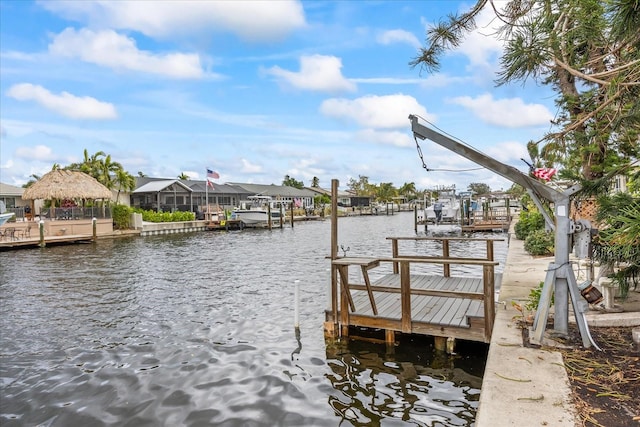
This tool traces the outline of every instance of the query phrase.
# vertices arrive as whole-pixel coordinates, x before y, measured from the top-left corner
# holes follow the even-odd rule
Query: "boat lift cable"
[[[422,151],[417,138],[414,133],[414,138],[416,145],[417,151],[422,163],[422,167],[428,172],[434,171],[441,172],[466,172],[485,169],[484,167],[471,168],[465,169],[437,169],[429,168],[426,164]],[[418,117],[428,123],[433,127],[437,129],[441,132],[446,134],[447,133],[438,128],[430,122],[425,119],[421,117],[416,115]],[[447,134],[449,136],[457,140],[464,145],[469,145],[456,138],[451,135]]]

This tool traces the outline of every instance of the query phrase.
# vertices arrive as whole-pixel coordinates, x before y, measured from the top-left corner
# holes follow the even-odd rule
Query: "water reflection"
[[[95,244],[0,252],[0,424],[4,426],[145,426],[272,426],[401,425],[473,425],[483,355],[440,359],[431,354],[430,345],[406,343],[391,352],[384,346],[353,341],[348,344],[325,344],[322,328],[327,300],[330,221],[314,223],[296,224],[295,228],[221,233],[210,232],[100,241]],[[340,240],[353,255],[390,254],[390,243],[384,237],[413,234],[412,213],[389,217],[351,218],[340,222]],[[300,280],[300,330],[293,329],[294,280]]]
[[[416,339],[402,339],[399,347],[353,339],[327,345],[327,359],[332,372],[326,376],[340,394],[329,397],[329,403],[337,415],[348,425],[362,426],[379,425],[402,425],[407,424],[425,426],[473,426],[482,380],[481,376],[486,356],[486,345],[468,343],[461,354],[451,356],[434,350],[432,339],[423,337]]]

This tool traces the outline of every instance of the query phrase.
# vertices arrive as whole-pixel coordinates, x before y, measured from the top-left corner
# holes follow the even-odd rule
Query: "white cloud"
[[[469,59],[471,67],[483,69],[494,69],[496,64],[496,58],[501,55],[504,49],[504,42],[497,38],[497,29],[502,25],[502,21],[496,18],[495,13],[491,5],[488,4],[479,14],[476,19],[477,28],[466,36],[464,40],[457,49]]]
[[[471,71],[478,80],[492,80],[498,67],[498,59],[504,49],[504,42],[498,39],[497,34],[497,30],[503,21],[497,19],[493,10],[493,3],[486,5],[484,9],[475,17],[476,29],[471,32],[464,32],[462,40],[458,46],[452,48],[445,53],[452,55],[460,54],[466,56],[469,61],[466,71]],[[436,25],[432,22],[427,22],[423,20],[427,32]],[[470,8],[467,4],[460,13],[466,13]]]
[[[405,43],[417,49],[421,47],[421,43],[420,42],[415,35],[407,31],[399,29],[385,31],[377,36],[377,42],[384,45],[388,45],[396,43]]]
[[[32,160],[45,161],[55,161],[57,158],[50,147],[43,145],[37,145],[33,147],[27,147],[23,146],[16,148],[16,157],[24,159]]]
[[[58,95],[52,93],[41,86],[27,83],[22,83],[11,86],[7,92],[7,96],[22,101],[34,101],[49,110],[69,118],[76,119],[113,119],[117,118],[117,113],[113,104],[99,101],[91,97],[80,97],[64,92]]]
[[[259,165],[257,165],[250,163],[247,159],[243,158],[241,160],[242,165],[241,168],[241,173],[259,173],[263,171],[263,168]]]
[[[484,150],[486,154],[503,163],[514,163],[524,165],[520,159],[523,158],[527,159],[529,155],[525,144],[513,141],[508,141],[491,145]]]
[[[382,96],[366,96],[352,100],[341,98],[326,99],[320,106],[320,112],[327,116],[343,120],[352,120],[362,127],[374,129],[409,128],[408,116],[412,114],[420,116],[430,121],[436,121],[435,116],[429,113],[414,97],[401,94]]]
[[[119,34],[111,30],[96,32],[86,29],[76,30],[72,28],[68,28],[56,36],[49,46],[49,52],[55,55],[66,57],[78,58],[86,62],[119,70],[127,70],[162,75],[174,78],[202,78],[204,74],[199,55],[178,53],[157,54],[137,49],[135,40]]]
[[[300,57],[300,72],[288,71],[276,66],[269,69],[265,70],[265,74],[270,74],[274,76],[284,83],[298,89],[326,92],[331,93],[356,90],[356,85],[345,78],[341,73],[342,63],[341,59],[334,56],[313,55]]]
[[[198,33],[230,32],[246,40],[260,42],[270,42],[280,40],[295,30],[306,26],[303,5],[298,1],[189,1],[185,0],[179,1],[91,1],[41,1],[40,5],[52,12],[94,27],[135,30],[151,37],[168,39],[177,35],[186,35]]]
[[[491,94],[484,94],[474,98],[467,96],[453,98],[449,102],[464,106],[483,121],[490,124],[502,127],[514,128],[549,124],[549,121],[553,118],[553,114],[543,104],[527,104],[520,98],[514,98],[494,100]]]

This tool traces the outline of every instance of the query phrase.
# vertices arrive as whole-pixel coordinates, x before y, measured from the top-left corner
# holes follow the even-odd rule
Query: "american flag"
[[[208,178],[219,179],[220,177],[218,173],[212,170],[207,168],[206,171],[207,171],[207,175],[206,175]]]
[[[207,186],[211,187],[213,191],[214,187],[214,186],[212,182],[207,179]]]

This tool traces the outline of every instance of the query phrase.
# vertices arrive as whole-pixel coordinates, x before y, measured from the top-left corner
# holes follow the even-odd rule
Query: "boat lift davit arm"
[[[534,323],[533,339],[540,344],[546,325],[552,293],[554,297],[555,310],[554,315],[554,330],[563,335],[568,335],[568,320],[569,308],[568,301],[570,296],[584,346],[588,348],[592,344],[597,348],[590,335],[584,314],[587,305],[578,298],[579,292],[574,273],[569,260],[572,234],[580,227],[569,218],[570,197],[581,189],[580,185],[575,185],[561,192],[544,184],[513,167],[500,162],[439,132],[420,124],[416,115],[409,115],[412,131],[415,137],[430,140],[480,165],[525,188],[544,217],[549,227],[555,231],[555,259],[549,266],[546,276]],[[553,202],[555,211],[555,223],[543,207],[541,198]]]

